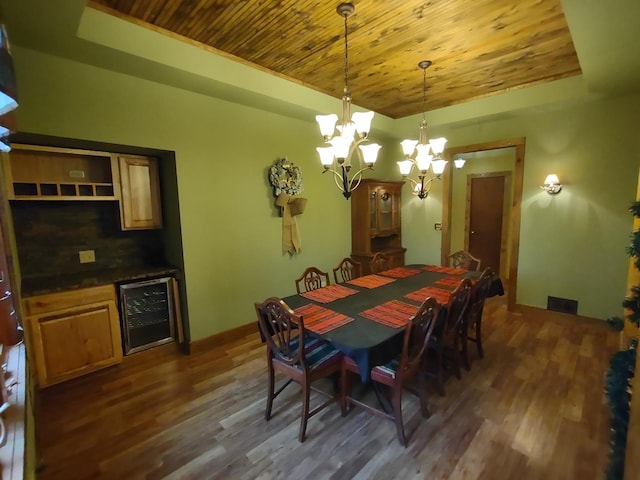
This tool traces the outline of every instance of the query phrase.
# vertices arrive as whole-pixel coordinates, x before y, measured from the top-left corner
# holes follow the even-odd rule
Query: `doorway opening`
[[[443,177],[442,234],[441,260],[444,265],[450,253],[458,249],[475,250],[482,247],[477,246],[473,237],[486,222],[497,222],[483,215],[487,213],[499,216],[501,225],[493,230],[494,240],[483,240],[493,244],[493,253],[487,253],[482,250],[479,258],[485,257],[482,267],[490,266],[500,273],[506,291],[508,311],[515,311],[516,301],[517,275],[524,162],[525,137],[448,148],[445,152],[446,158],[450,159],[459,154],[479,154],[479,152],[500,151],[504,157],[509,166],[496,167],[496,163],[487,163],[485,172],[481,156],[472,160],[468,165],[477,160],[473,174],[466,175],[460,172],[452,174],[450,169],[445,170]],[[456,211],[454,217],[454,198],[468,199],[464,202],[464,210]],[[477,203],[476,208],[480,224],[472,223],[473,203]],[[491,203],[495,208],[486,210],[483,206],[482,201]],[[476,191],[481,193],[480,198],[473,199],[474,186]],[[503,190],[501,194],[495,192],[495,188],[499,192],[501,183]],[[495,236],[499,230],[499,240]],[[469,172],[467,165],[464,169]]]

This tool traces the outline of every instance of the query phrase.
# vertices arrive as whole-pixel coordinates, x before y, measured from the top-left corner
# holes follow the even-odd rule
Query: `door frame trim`
[[[515,159],[513,177],[513,194],[510,223],[511,235],[510,249],[509,275],[505,287],[507,298],[507,311],[515,311],[516,305],[517,280],[522,196],[526,137],[521,137],[447,148],[445,149],[444,158],[450,161],[455,155],[460,154],[505,148],[515,147]],[[442,230],[441,253],[441,263],[445,266],[450,253],[451,231],[452,176],[449,169],[445,169],[442,179],[443,186],[442,197]]]

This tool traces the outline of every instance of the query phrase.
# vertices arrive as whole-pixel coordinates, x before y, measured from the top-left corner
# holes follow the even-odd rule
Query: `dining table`
[[[473,281],[480,277],[481,272],[451,267],[421,264],[412,264],[358,277],[346,282],[324,286],[318,289],[286,297],[281,299],[302,318],[307,331],[328,341],[337,349],[353,359],[358,366],[362,383],[369,383],[371,367],[389,362],[401,351],[404,329],[421,304],[427,297],[432,296],[441,304],[446,304],[451,293],[464,277]],[[504,295],[502,281],[496,276],[491,285],[488,296]]]

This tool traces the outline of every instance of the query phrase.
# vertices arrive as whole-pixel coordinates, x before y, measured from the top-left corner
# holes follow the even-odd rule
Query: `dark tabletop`
[[[403,278],[398,278],[391,283],[370,289],[346,283],[341,284],[358,291],[358,293],[327,303],[315,302],[300,295],[294,295],[283,298],[284,302],[294,309],[310,303],[316,304],[353,318],[351,322],[319,336],[329,341],[338,349],[355,360],[359,367],[363,381],[368,381],[371,368],[376,365],[383,364],[392,359],[400,350],[404,327],[392,328],[358,315],[363,311],[391,300],[398,300],[419,307],[419,302],[404,298],[405,295],[427,286],[433,286],[436,281],[445,277],[455,276],[461,278],[478,278],[481,272],[470,272],[460,275],[454,275],[423,270],[424,264],[406,265],[404,268],[414,268],[421,271],[418,274]],[[492,290],[492,295],[503,295],[502,284],[498,279]]]

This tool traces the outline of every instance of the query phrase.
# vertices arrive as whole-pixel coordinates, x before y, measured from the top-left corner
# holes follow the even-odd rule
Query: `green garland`
[[[609,368],[605,376],[605,391],[607,400],[611,413],[611,434],[609,464],[607,468],[606,476],[607,480],[622,480],[624,476],[624,470],[626,443],[630,412],[631,388],[631,381],[634,376],[638,343],[637,339],[633,339],[626,350],[617,351],[611,358]],[[630,312],[624,317],[640,328],[640,285],[630,287],[630,294],[622,301],[622,306]],[[634,259],[634,266],[640,271],[640,230],[635,230],[631,236],[631,242],[627,250],[627,254]],[[614,330],[622,331],[624,327],[624,319],[619,317],[612,317],[606,320]],[[635,218],[640,218],[640,202],[635,202],[628,208]]]
[[[610,453],[606,476],[607,480],[622,480],[624,475],[625,451],[630,412],[631,391],[630,386],[634,374],[637,349],[637,340],[633,340],[627,350],[618,351],[611,357],[609,370],[605,374],[605,390],[607,401],[611,411],[611,418],[610,422],[611,430]]]

